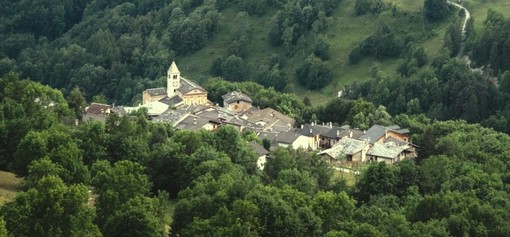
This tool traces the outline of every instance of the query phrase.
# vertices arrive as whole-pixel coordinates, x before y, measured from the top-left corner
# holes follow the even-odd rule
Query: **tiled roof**
[[[170,123],[173,124],[177,122],[183,118],[188,115],[188,112],[178,109],[169,109],[164,112],[164,113],[153,119],[153,121],[158,122]]]
[[[234,91],[221,96],[226,103],[231,103],[239,101],[245,101],[251,103],[253,102],[251,98],[245,94],[240,92]]]
[[[180,92],[184,95],[185,94],[192,91],[192,90],[197,89],[201,90],[205,92],[206,92],[206,90],[194,83],[182,77],[180,79],[180,86],[178,90]]]
[[[261,156],[269,154],[269,151],[268,151],[262,146],[256,142],[254,141],[252,141],[248,143],[256,153],[257,154],[259,155],[257,156]]]
[[[161,102],[170,106],[174,106],[177,105],[183,101],[181,97],[177,95],[172,96],[174,97],[168,98],[170,97],[165,97],[159,100]]]
[[[166,89],[165,87],[161,87],[159,88],[155,88],[147,89],[146,92],[151,96],[159,96],[168,94],[166,93]]]
[[[279,133],[274,132],[262,131],[261,133],[260,131],[258,135],[261,140],[265,138],[272,142],[273,142],[278,134]]]
[[[295,120],[271,108],[265,108],[265,109],[252,112],[253,113],[245,113],[249,122],[259,124],[264,127],[264,129],[276,131],[286,131],[291,129],[295,125]]]
[[[279,132],[275,139],[278,143],[292,144],[293,143],[302,135],[298,133],[290,131],[286,132]]]
[[[407,145],[403,146],[399,146],[395,144],[390,142],[391,143],[382,143],[384,144],[378,143],[374,143],[367,153],[369,155],[394,159],[395,158],[403,151],[409,147]]]
[[[102,114],[107,112],[107,110],[111,108],[111,106],[106,104],[94,103],[93,103],[85,109],[86,111],[86,113],[95,114]]]
[[[168,105],[159,101],[155,101],[139,106],[142,107],[147,108],[148,115],[153,116],[157,116],[163,114],[169,107]]]
[[[303,135],[308,136],[315,136],[319,134],[325,137],[334,139],[339,138],[346,136],[345,134],[341,134],[349,127],[342,127],[332,126],[330,122],[329,125],[310,124],[306,124],[302,125],[302,129],[301,127],[298,132]]]
[[[345,137],[341,139],[330,148],[319,153],[320,154],[326,154],[334,158],[338,158],[342,155],[352,155],[357,153],[363,150],[368,144],[364,141],[362,141],[346,137]]]
[[[389,136],[391,137],[386,138],[383,142],[384,143],[393,143],[397,145],[398,146],[402,146],[409,145],[409,143],[405,141],[400,140],[396,138]]]
[[[387,126],[387,127],[379,125],[373,125],[370,129],[365,132],[367,133],[362,136],[358,138],[361,140],[368,140],[372,143],[384,136],[387,131],[391,131],[402,134],[409,133],[409,130],[405,129],[401,129],[398,125]]]
[[[364,135],[363,131],[362,131],[358,129],[347,129],[343,130],[339,133],[338,138],[347,137],[355,139],[359,139],[362,135]]]
[[[209,124],[210,119],[202,117],[190,115],[189,115],[183,119],[173,126],[178,129],[182,129],[192,131],[196,131],[202,129],[208,122]]]
[[[305,136],[315,136],[322,133],[323,132],[318,129],[316,129],[313,125],[309,124],[305,124],[297,131],[301,134]]]
[[[114,113],[119,114],[117,115],[122,116],[126,114],[126,111],[123,106],[118,106],[111,108],[111,112]]]

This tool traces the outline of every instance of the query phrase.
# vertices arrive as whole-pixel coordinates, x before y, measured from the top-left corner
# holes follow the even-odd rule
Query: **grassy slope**
[[[510,1],[506,0],[465,0],[464,6],[470,11],[471,15],[475,21],[475,28],[477,32],[481,32],[483,28],[483,22],[485,21],[488,9],[492,9],[502,13],[507,19],[510,12]]]
[[[316,91],[310,91],[301,87],[296,83],[296,93],[301,96],[308,95],[314,104],[324,103],[337,94],[335,93],[344,86],[356,81],[367,81],[369,68],[376,65],[388,75],[395,76],[397,67],[402,63],[402,59],[389,59],[379,60],[369,57],[354,65],[348,64],[348,57],[351,50],[361,41],[374,32],[381,22],[388,24],[401,41],[408,34],[412,34],[424,47],[430,59],[434,58],[442,49],[444,33],[450,22],[447,20],[440,24],[429,25],[425,29],[421,14],[423,1],[394,0],[385,0],[385,2],[395,4],[400,14],[396,16],[391,16],[391,11],[387,10],[378,16],[372,15],[355,16],[354,11],[354,0],[344,0],[335,11],[331,27],[326,33],[331,43],[332,58],[330,62],[333,68],[334,81],[323,89]],[[275,12],[270,12],[263,17],[253,16],[238,17],[238,9],[232,7],[222,11],[223,16],[222,25],[217,33],[210,41],[207,47],[193,54],[178,59],[181,70],[185,75],[202,83],[208,78],[208,69],[214,59],[218,56],[225,56],[226,48],[240,29],[248,29],[250,33],[249,39],[248,54],[245,60],[254,67],[268,59],[270,54],[277,53],[284,55],[281,50],[270,46],[267,38],[272,19]],[[477,30],[480,29],[488,8],[492,7],[502,12],[510,12],[510,1],[502,0],[465,0],[465,5],[471,10],[474,17]],[[297,52],[292,58],[288,58],[284,69],[292,80],[296,79],[294,70],[306,57],[308,53]]]
[[[22,179],[20,178],[16,178],[14,174],[8,172],[0,171],[0,206],[7,202],[13,200],[17,192],[20,191],[20,183]]]

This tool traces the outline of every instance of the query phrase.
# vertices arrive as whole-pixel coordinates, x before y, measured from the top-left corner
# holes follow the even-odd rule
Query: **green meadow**
[[[295,70],[311,52],[306,48],[311,45],[305,45],[304,49],[297,50],[293,55],[287,56],[281,47],[274,47],[269,44],[268,35],[275,11],[271,11],[262,16],[251,16],[234,7],[227,8],[221,12],[223,16],[219,30],[209,42],[207,46],[193,54],[179,58],[179,65],[185,75],[202,83],[208,78],[208,70],[214,59],[219,56],[227,57],[226,48],[242,32],[248,35],[247,55],[244,59],[252,68],[251,72],[256,71],[258,65],[265,63],[272,54],[280,54],[285,60],[284,70],[294,84],[294,92],[301,96],[309,96],[313,104],[325,103],[346,85],[356,82],[367,81],[370,68],[376,66],[388,75],[393,77],[397,76],[396,68],[404,61],[400,58],[377,59],[373,57],[366,57],[356,64],[350,64],[348,58],[352,49],[369,36],[383,23],[387,24],[400,42],[404,42],[406,37],[413,37],[416,43],[423,46],[430,61],[442,51],[444,34],[454,16],[446,19],[442,22],[432,24],[424,22],[422,13],[423,1],[394,0],[386,0],[387,7],[380,15],[368,14],[357,16],[354,10],[354,0],[343,0],[331,16],[329,28],[321,34],[326,35],[330,43],[331,58],[329,62],[333,71],[333,81],[325,87],[319,90],[309,90],[299,85],[296,80]],[[502,12],[510,12],[510,1],[496,0],[465,0],[464,4],[471,12],[475,20],[475,30],[481,31],[488,9],[492,8]],[[305,39],[311,43],[316,35],[308,34]]]

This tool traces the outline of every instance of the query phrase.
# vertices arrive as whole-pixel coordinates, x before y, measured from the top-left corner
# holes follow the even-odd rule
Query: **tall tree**
[[[67,102],[69,106],[70,109],[75,113],[75,117],[79,120],[81,120],[85,111],[86,103],[85,97],[84,97],[82,92],[81,92],[79,87],[75,87],[70,93],[68,97],[67,98]]]
[[[448,15],[451,11],[447,3],[447,0],[425,0],[424,3],[424,13],[425,19],[432,22],[441,20]]]
[[[102,236],[98,228],[93,222],[95,215],[94,210],[88,206],[88,190],[83,184],[66,186],[60,178],[53,176],[45,176],[34,187],[25,192],[18,194],[14,201],[3,206],[0,210],[5,219],[7,230],[12,233],[16,233],[16,236]]]
[[[119,161],[112,166],[108,161],[101,160],[94,163],[91,170],[92,184],[95,188],[99,196],[97,199],[96,206],[98,213],[98,222],[103,230],[107,222],[123,204],[138,196],[144,196],[148,195],[151,187],[148,178],[144,173],[144,168],[137,163],[129,161]]]

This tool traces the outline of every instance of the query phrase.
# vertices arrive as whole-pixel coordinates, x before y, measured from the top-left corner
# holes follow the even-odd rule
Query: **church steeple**
[[[171,98],[172,97],[176,95],[177,90],[180,86],[180,72],[174,60],[167,71],[167,96]]]

